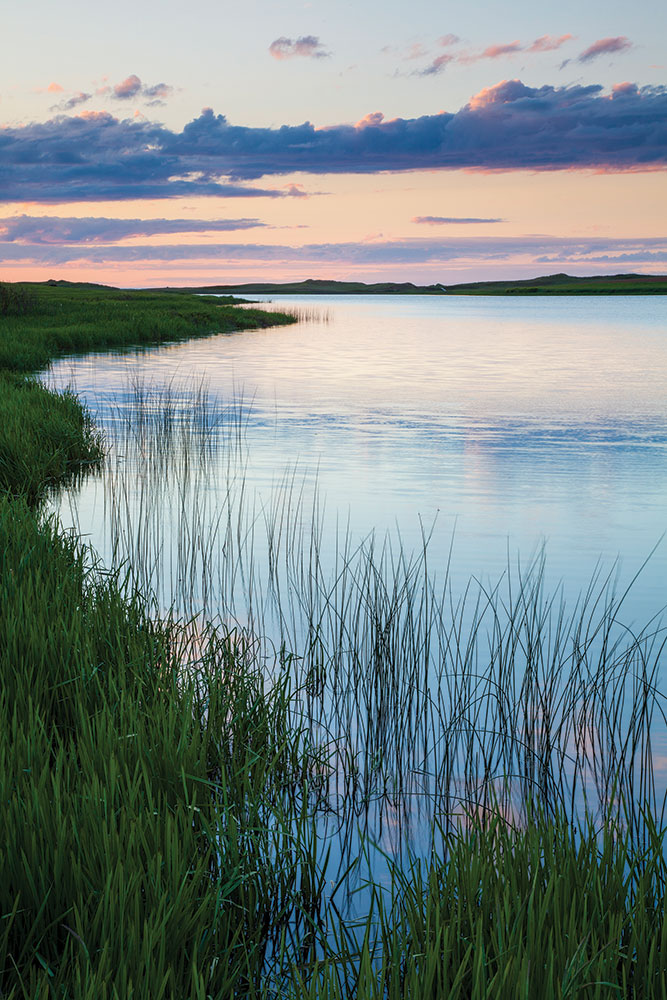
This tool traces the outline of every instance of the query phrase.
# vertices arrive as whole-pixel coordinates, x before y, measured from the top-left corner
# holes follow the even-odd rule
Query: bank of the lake
[[[338,917],[322,875],[314,822],[323,772],[331,766],[330,752],[294,727],[289,674],[269,692],[252,652],[240,639],[203,626],[194,638],[186,623],[155,622],[146,595],[130,591],[120,578],[94,567],[77,540],[64,536],[41,516],[37,502],[45,490],[94,465],[105,445],[75,397],[61,398],[24,377],[58,354],[165,342],[227,329],[275,324],[279,318],[181,296],[43,287],[17,294],[1,323],[0,471],[3,496],[0,505],[0,854],[0,989],[5,997],[127,998],[290,997],[426,998],[667,996],[667,931],[664,919],[665,862],[663,833],[641,800],[609,803],[608,815],[586,825],[526,803],[529,822],[470,808],[465,824],[448,832],[442,852],[425,865],[396,869],[389,891],[376,890],[365,924],[355,931]],[[600,686],[611,663],[601,663]]]
[[[203,286],[181,290],[203,294],[302,295],[487,295],[503,296],[604,295],[667,295],[667,275],[622,274],[591,276],[575,276],[559,273],[527,279],[479,281],[475,282],[419,285],[409,282],[385,282],[371,283],[322,279],[308,279],[296,282],[252,282],[233,285],[227,284]],[[175,287],[171,292],[179,292]]]

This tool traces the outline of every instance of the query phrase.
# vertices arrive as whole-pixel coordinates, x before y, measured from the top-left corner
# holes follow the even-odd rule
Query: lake
[[[104,423],[104,407],[127,396],[128,380],[137,377],[155,385],[206,378],[211,393],[225,404],[244,399],[249,459],[245,471],[247,489],[267,495],[292,465],[311,483],[315,475],[329,511],[350,517],[355,534],[398,526],[407,545],[418,542],[419,522],[436,526],[432,549],[447,550],[454,534],[453,570],[461,583],[473,574],[493,579],[506,567],[508,551],[527,560],[544,541],[550,575],[579,590],[588,580],[599,556],[607,563],[619,558],[622,578],[629,581],[667,527],[667,303],[658,297],[483,298],[306,296],[278,300],[271,308],[300,307],[323,312],[326,321],[210,338],[129,355],[102,355],[58,362],[49,376],[59,385],[71,384]],[[635,584],[633,613],[643,617],[664,605],[667,547],[661,546]],[[91,480],[78,494],[79,513],[93,507],[97,484]],[[81,527],[103,553],[105,542],[84,519]]]
[[[510,784],[509,776],[546,758],[557,794],[581,798],[592,784],[602,806],[611,784],[597,774],[598,764],[638,722],[631,715],[641,684],[638,673],[650,659],[660,705],[664,689],[657,635],[647,656],[618,657],[604,683],[611,703],[594,725],[575,720],[576,710],[600,687],[597,663],[601,634],[591,622],[633,581],[628,594],[612,615],[622,640],[651,624],[666,603],[667,544],[660,541],[667,525],[667,301],[660,297],[490,297],[284,296],[266,308],[293,310],[302,318],[296,325],[216,336],[139,352],[68,358],[54,364],[46,379],[59,387],[72,385],[105,430],[111,448],[103,472],[86,478],[52,502],[62,524],[80,531],[107,565],[129,567],[154,594],[157,611],[204,615],[245,629],[269,675],[292,670],[303,688],[298,717],[320,741],[326,733],[336,756],[324,789],[331,830],[345,828],[345,846],[332,851],[339,871],[358,848],[359,817],[384,849],[399,854],[404,843],[426,852],[434,817],[490,780]],[[628,774],[653,755],[659,791],[667,785],[664,724],[655,725],[651,751],[643,733]],[[510,742],[522,731],[521,748],[500,749],[480,735],[500,726]],[[572,681],[572,648],[584,645],[588,659]],[[557,632],[570,613],[588,623],[583,630]],[[509,643],[519,620],[528,639]],[[547,736],[545,700],[556,706]],[[539,617],[554,598],[553,620]],[[465,657],[451,654],[455,644],[466,646]],[[527,662],[535,686],[523,684]],[[360,776],[350,787],[350,760]]]

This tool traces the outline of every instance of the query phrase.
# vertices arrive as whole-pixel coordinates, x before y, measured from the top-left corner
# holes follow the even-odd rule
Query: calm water
[[[610,574],[622,593],[667,529],[667,300],[641,297],[528,299],[484,298],[307,297],[280,300],[274,307],[305,310],[306,319],[293,326],[224,335],[127,355],[98,355],[58,362],[47,377],[58,385],[73,385],[107,432],[110,449],[105,467],[54,502],[62,522],[85,535],[106,563],[134,567],[139,583],[155,592],[158,607],[240,623],[255,640],[268,674],[290,668],[302,690],[296,720],[331,749],[330,772],[322,787],[321,840],[332,849],[328,872],[333,880],[359,853],[364,833],[390,853],[428,853],[433,820],[511,774],[549,782],[573,802],[593,788],[602,807],[612,784],[598,768],[623,746],[641,690],[633,674],[640,664],[619,659],[599,681],[593,641],[588,665],[572,679],[572,637],[562,640],[563,671],[554,673],[550,658],[557,628],[537,631],[529,615],[519,642],[503,616],[521,575],[542,550],[546,560],[544,595],[562,592],[570,607],[595,574]],[[618,627],[644,628],[667,602],[667,540],[652,555],[617,614]],[[487,595],[510,567],[513,591],[504,584],[473,645],[459,641],[475,617],[475,596],[459,604],[472,576]],[[651,746],[659,798],[667,786],[666,728],[656,713]],[[539,652],[532,687],[523,685],[527,650],[537,637]],[[585,716],[601,697],[610,699],[607,713]],[[628,769],[639,777],[645,773],[639,736],[638,763]],[[386,878],[384,860],[374,859],[373,878]],[[451,656],[456,646],[465,649],[464,661]],[[446,600],[437,588],[448,577]]]
[[[329,514],[348,515],[355,535],[398,526],[405,546],[419,545],[421,524],[435,528],[431,544],[432,564],[444,559],[454,534],[453,579],[462,587],[472,574],[494,581],[512,558],[527,560],[544,542],[550,580],[564,580],[571,594],[587,583],[599,557],[607,568],[618,558],[621,582],[629,581],[667,527],[667,302],[657,297],[517,299],[499,298],[294,297],[274,304],[319,309],[329,322],[304,322],[295,326],[220,336],[131,355],[89,357],[56,363],[51,376],[59,384],[72,384],[103,422],[109,403],[127,398],[128,380],[137,376],[152,384],[207,378],[211,394],[226,404],[242,397],[246,404],[248,457],[245,473],[247,490],[268,502],[285,470],[296,465],[307,485],[316,477]],[[666,603],[667,545],[661,545],[632,589],[630,618],[647,619]],[[81,528],[104,555],[109,550],[99,512],[99,485],[90,481],[77,497]]]

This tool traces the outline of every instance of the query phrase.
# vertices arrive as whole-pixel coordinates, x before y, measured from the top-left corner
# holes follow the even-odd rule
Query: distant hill
[[[530,295],[615,294],[667,294],[667,276],[628,274],[580,277],[560,273],[530,279],[507,281],[483,281],[444,285],[440,283],[423,286],[408,282],[389,282],[371,283],[313,279],[289,283],[256,282],[231,285],[215,285],[165,290],[216,294],[295,295],[333,295]]]
[[[565,295],[588,294],[667,294],[667,276],[660,276],[633,274],[622,274],[584,277],[570,276],[564,273],[559,273],[530,279],[511,281],[490,281],[463,283],[446,286],[446,294],[491,295]]]
[[[189,287],[185,289],[167,289],[173,291],[184,291],[200,293],[276,294],[383,294],[410,295],[443,294],[443,288],[438,284],[421,286],[408,282],[397,283],[393,282],[384,282],[371,284],[321,279],[308,279],[300,282],[280,283],[247,283],[235,285],[219,285],[196,287]]]

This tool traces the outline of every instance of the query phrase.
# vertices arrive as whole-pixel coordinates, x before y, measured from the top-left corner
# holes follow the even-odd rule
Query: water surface
[[[491,791],[510,814],[539,786],[550,808],[605,810],[620,790],[641,800],[653,774],[657,805],[667,787],[663,676],[655,621],[665,603],[666,545],[646,559],[667,528],[667,303],[655,297],[571,298],[306,297],[281,299],[269,308],[294,308],[306,319],[293,326],[229,334],[122,355],[101,354],[56,362],[48,376],[58,386],[73,385],[106,430],[110,448],[104,468],[53,501],[62,522],[83,534],[108,566],[121,566],[155,594],[156,612],[221,619],[226,628],[241,627],[271,681],[288,672],[297,691],[293,722],[326,747],[328,766],[311,780],[322,850],[331,849],[326,875],[334,880],[373,843],[398,858],[406,848],[427,857],[436,825]],[[369,874],[388,881],[385,859],[374,853]],[[626,598],[610,612],[611,589],[620,595],[641,569]],[[650,638],[626,655],[623,651],[645,627]],[[651,740],[644,709],[654,706]]]
[[[476,298],[304,296],[277,300],[272,308],[293,306],[319,310],[327,321],[215,337],[128,355],[101,355],[57,362],[50,376],[59,384],[72,384],[103,422],[107,405],[126,396],[129,377],[157,384],[206,377],[212,395],[227,404],[242,397],[246,403],[248,458],[245,473],[247,491],[269,498],[288,467],[296,466],[310,485],[316,477],[329,513],[348,517],[355,535],[397,526],[407,547],[420,544],[422,525],[435,526],[431,546],[432,562],[443,560],[455,535],[452,571],[459,587],[473,574],[493,580],[517,554],[525,561],[545,543],[550,580],[563,580],[572,594],[586,584],[599,557],[607,567],[618,559],[622,581],[630,580],[667,527],[667,304],[657,297]],[[631,616],[648,617],[665,604],[666,549],[658,549],[632,590]],[[98,484],[90,481],[76,498],[82,528],[103,554],[107,550],[98,513]]]

